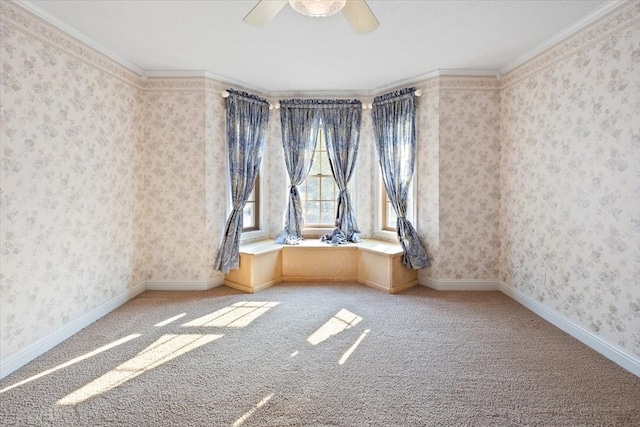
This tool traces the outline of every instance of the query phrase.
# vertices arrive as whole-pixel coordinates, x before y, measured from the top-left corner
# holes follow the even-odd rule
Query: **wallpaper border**
[[[445,90],[466,90],[496,91],[500,90],[500,81],[495,76],[451,76],[446,75],[438,77],[439,83],[439,88]]]
[[[166,91],[204,91],[206,87],[205,77],[147,77],[142,83],[142,88],[145,92]]]
[[[138,74],[78,39],[52,24],[47,22],[22,6],[11,1],[2,0],[0,4],[0,22],[11,27],[48,45],[62,51],[66,54],[97,68],[126,83],[138,88],[142,87],[142,78]]]
[[[504,89],[569,57],[575,53],[587,47],[595,44],[615,33],[640,22],[640,1],[632,1],[613,10],[601,18],[574,34],[560,41],[553,46],[537,55],[533,58],[503,75],[501,81],[500,88]]]

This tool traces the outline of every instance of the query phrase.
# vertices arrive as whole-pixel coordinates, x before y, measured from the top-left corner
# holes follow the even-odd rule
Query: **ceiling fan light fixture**
[[[297,12],[303,15],[313,17],[325,17],[333,15],[341,11],[344,7],[346,3],[346,0],[289,0],[291,7]]]

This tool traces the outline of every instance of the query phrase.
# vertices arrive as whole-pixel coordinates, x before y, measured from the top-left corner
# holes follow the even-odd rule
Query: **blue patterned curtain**
[[[228,162],[233,210],[229,216],[213,268],[226,274],[229,270],[238,268],[239,262],[239,247],[243,224],[243,209],[252,190],[258,173],[267,132],[269,105],[265,99],[239,91],[228,90],[226,123]]]
[[[404,252],[403,259],[403,264],[409,268],[416,269],[424,268],[429,266],[429,260],[425,249],[414,227],[406,217],[408,193],[414,170],[416,146],[415,113],[415,88],[409,88],[375,97],[373,102],[372,117],[377,150],[384,183],[386,191],[397,216],[397,235]]]
[[[302,238],[303,219],[301,201],[297,186],[303,182],[309,173],[318,136],[320,115],[312,100],[305,100],[293,99],[293,100],[280,100],[280,109],[282,133],[282,140],[286,166],[290,180],[289,198],[287,208],[284,230],[276,239],[276,243],[297,244]]]
[[[336,222],[336,228],[332,235],[331,244],[350,242],[360,242],[360,233],[352,206],[351,197],[347,186],[354,170],[357,157],[362,113],[362,101],[355,100],[327,100],[323,103],[321,111],[321,126],[324,132],[326,146],[332,172],[339,190],[337,201]]]

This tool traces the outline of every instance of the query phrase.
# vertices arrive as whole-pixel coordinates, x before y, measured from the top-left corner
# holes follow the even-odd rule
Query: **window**
[[[244,207],[243,212],[243,232],[258,230],[259,228],[259,191],[260,175],[258,174],[255,180],[254,187]]]
[[[309,174],[306,179],[299,187],[299,192],[301,197],[305,228],[333,228],[335,224],[336,206],[336,200],[338,192],[337,186],[333,177],[325,144],[323,132],[320,130],[314,154],[312,166]]]
[[[386,191],[381,173],[379,174],[380,190],[380,203],[379,208],[380,229],[383,231],[390,231],[395,233],[397,229],[397,215],[389,198]],[[415,191],[416,187],[413,181],[409,185],[407,205],[407,218],[413,222],[416,217],[415,205],[414,201],[416,197]]]
[[[381,190],[380,190],[382,197],[382,216],[381,214],[382,222],[382,230],[391,231],[396,231],[397,225],[397,216],[389,198],[385,189],[384,184],[381,177],[380,179],[381,183]]]

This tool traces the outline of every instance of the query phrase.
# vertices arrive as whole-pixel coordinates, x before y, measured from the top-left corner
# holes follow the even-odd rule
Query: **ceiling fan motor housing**
[[[291,7],[297,12],[305,16],[318,17],[324,17],[333,15],[341,11],[344,7],[346,3],[346,0],[289,0]]]

